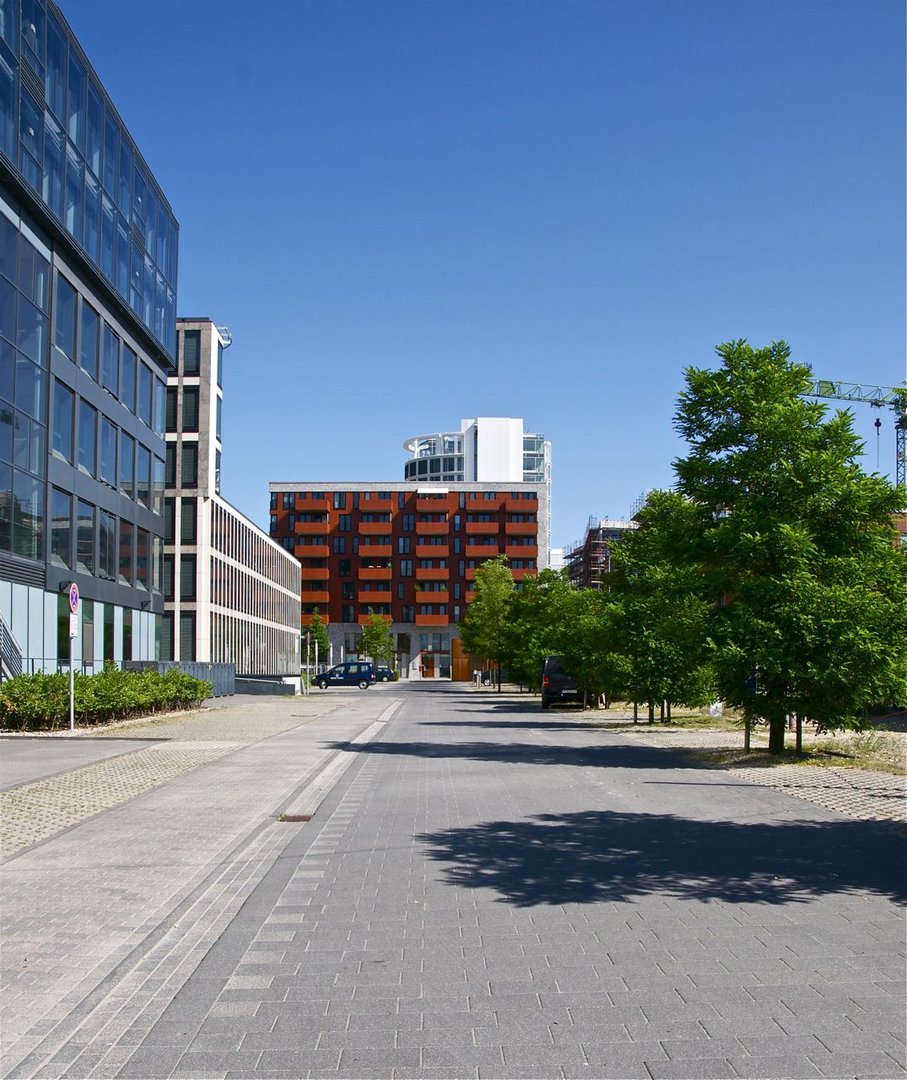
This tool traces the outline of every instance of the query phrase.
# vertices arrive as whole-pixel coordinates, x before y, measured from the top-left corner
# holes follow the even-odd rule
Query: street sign
[[[72,614],[77,614],[79,609],[79,603],[80,599],[79,590],[77,585],[74,581],[69,588],[69,603]]]
[[[79,621],[78,614],[74,612],[71,612],[69,618],[69,636],[71,640],[79,636]]]

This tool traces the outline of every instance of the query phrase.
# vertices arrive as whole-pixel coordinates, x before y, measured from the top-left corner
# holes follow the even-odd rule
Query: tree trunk
[[[634,724],[638,722],[638,704],[635,700],[633,703],[633,720]]]
[[[667,713],[666,717],[668,722],[672,722],[672,704],[669,699],[667,702]]]
[[[781,756],[784,750],[785,742],[786,721],[784,716],[779,717],[773,717],[769,722],[769,754],[773,756]]]
[[[802,734],[802,717],[799,713],[795,714],[796,727],[795,746],[797,755],[801,757],[803,753]]]
[[[659,718],[660,722],[664,722],[665,718],[665,702],[663,698],[659,704]]]
[[[648,703],[648,722],[653,725],[655,721],[654,701],[650,699]]]
[[[497,690],[500,694],[502,687],[502,670],[500,662],[497,665]]]
[[[751,747],[751,719],[748,709],[744,715],[744,750],[748,753]]]

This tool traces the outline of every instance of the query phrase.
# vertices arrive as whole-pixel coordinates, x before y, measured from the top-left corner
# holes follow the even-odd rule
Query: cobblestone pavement
[[[0,792],[0,858],[5,858],[59,833],[94,814],[113,807],[251,743],[264,739],[337,709],[337,699],[310,697],[264,704],[247,710],[214,704],[200,711],[112,725],[100,730],[76,731],[75,738],[110,739],[155,739],[152,745],[77,769]],[[56,738],[65,740],[74,737],[66,733]]]
[[[751,783],[781,791],[812,803],[857,819],[907,823],[907,788],[904,777],[869,770],[801,765],[777,765],[733,768],[726,770],[732,775]],[[640,730],[621,728],[619,734],[637,744],[654,747],[693,749],[740,749],[743,736],[738,732],[687,730],[683,728],[648,730],[640,725]],[[760,732],[753,732],[753,746],[767,746],[767,737]],[[903,732],[891,735],[904,741]]]
[[[286,846],[292,834],[276,820],[282,807],[295,801],[339,755],[332,742],[353,738],[370,726],[394,698],[365,694],[342,703],[340,695],[319,702],[320,716],[300,714],[297,701],[259,702],[235,713],[245,745],[227,752],[216,740],[194,742],[219,756],[167,780],[167,753],[158,758],[156,785],[101,812],[90,806],[86,816],[72,827],[2,861],[0,989],[1,1076],[60,1076],[61,1061],[49,1062],[67,1040],[83,1049],[98,1038],[114,1015],[123,1032],[139,1011],[149,1020],[156,1008],[163,1009]],[[188,743],[175,740],[152,747],[178,754]],[[193,729],[192,717],[180,717],[184,732]],[[199,714],[200,732],[213,717]],[[148,756],[144,749],[126,758]]]

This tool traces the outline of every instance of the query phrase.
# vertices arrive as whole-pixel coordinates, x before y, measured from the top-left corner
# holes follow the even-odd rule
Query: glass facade
[[[175,355],[175,332],[178,225],[166,201],[56,6],[49,0],[30,0],[20,8],[19,0],[0,0],[0,161],[20,180],[83,256],[127,305],[172,361]]]

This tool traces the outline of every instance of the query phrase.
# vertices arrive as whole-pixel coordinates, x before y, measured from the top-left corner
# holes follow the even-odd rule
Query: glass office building
[[[161,595],[166,377],[174,364],[178,226],[165,198],[58,8],[49,0],[0,0],[0,618],[0,647],[5,675],[21,668],[51,670],[72,660],[88,671],[108,661],[155,659]],[[67,585],[75,581],[81,593],[78,630],[70,651]]]

